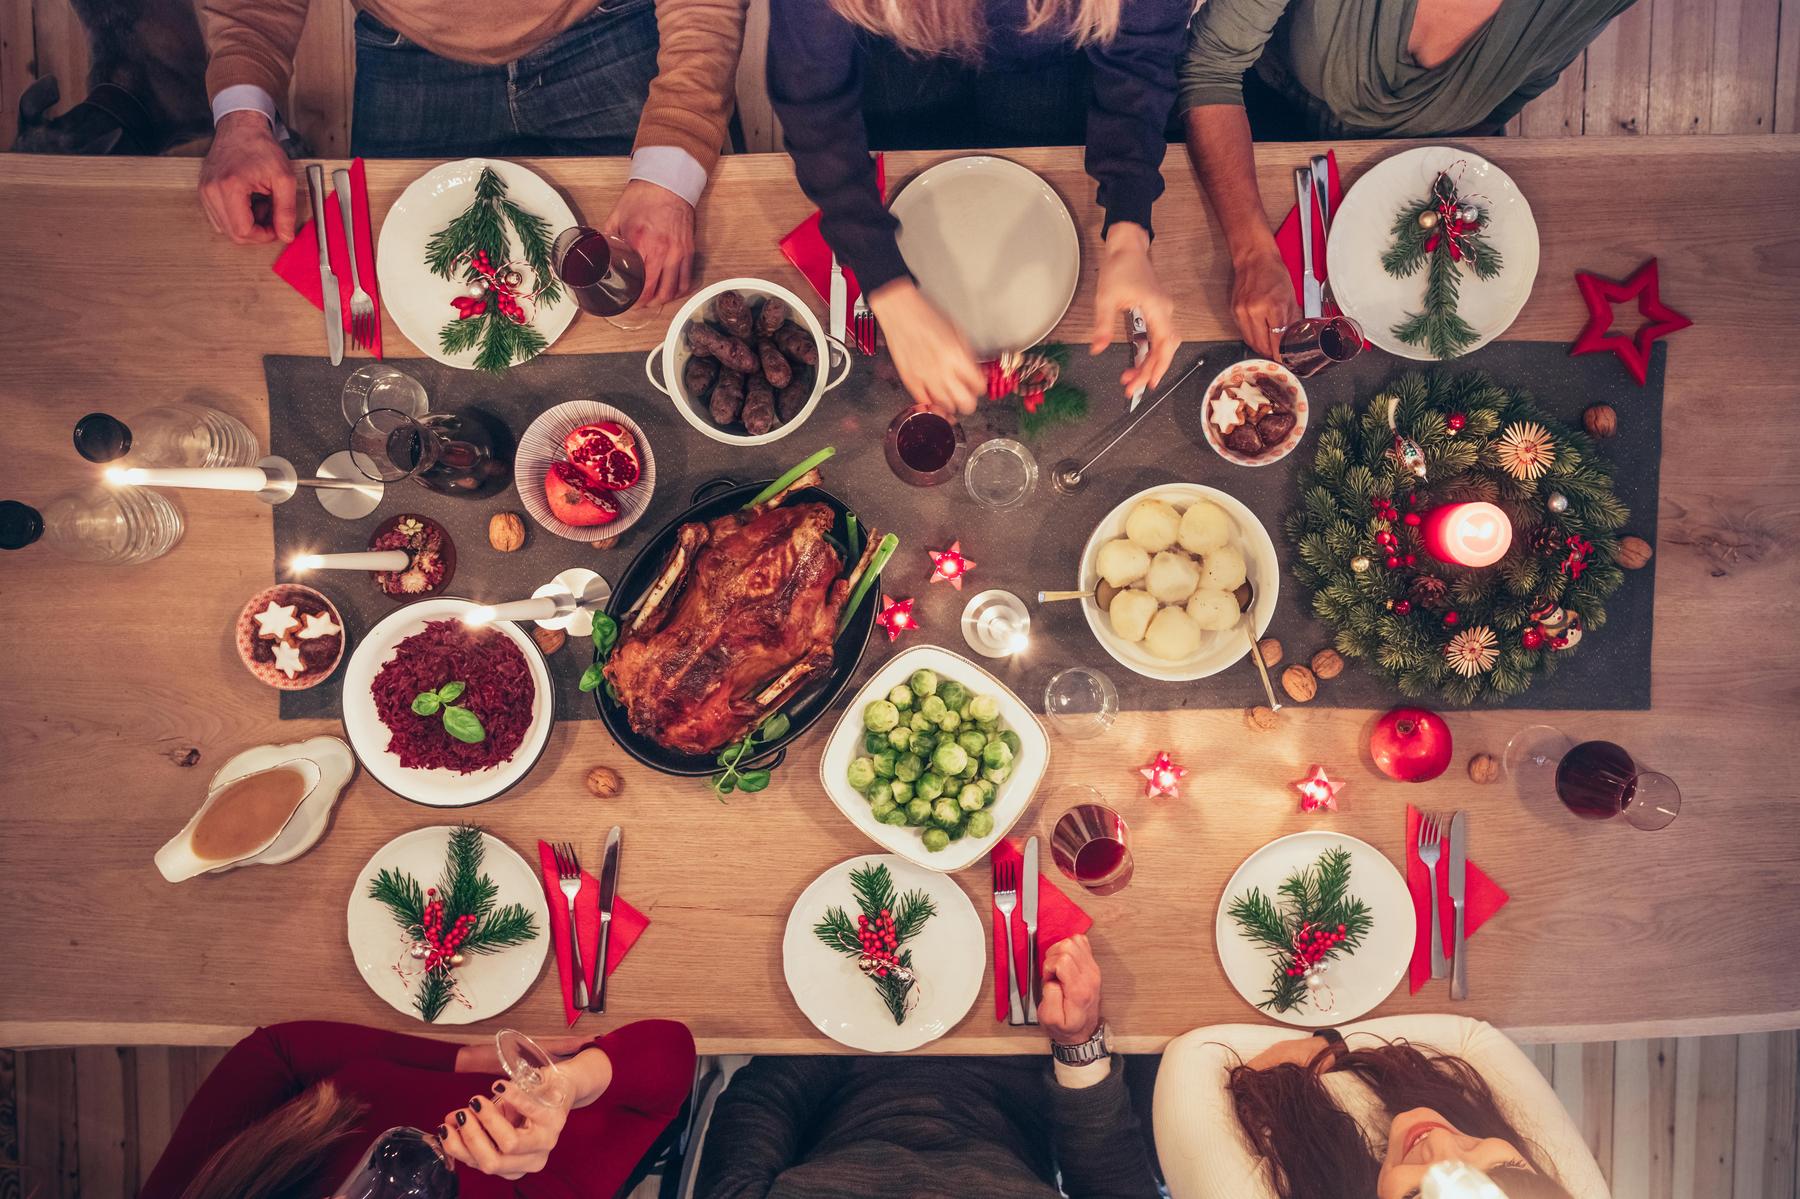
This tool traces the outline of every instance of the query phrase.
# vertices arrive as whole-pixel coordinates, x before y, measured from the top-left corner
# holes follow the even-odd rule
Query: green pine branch
[[[468,261],[479,251],[497,265],[512,259],[507,226],[511,226],[538,293],[528,304],[539,309],[556,303],[563,295],[551,262],[552,244],[551,229],[547,221],[526,211],[506,196],[506,184],[492,168],[484,168],[469,207],[427,240],[426,265],[438,277],[472,283],[481,276]],[[474,366],[486,372],[498,373],[547,349],[546,338],[528,320],[523,324],[505,316],[490,298],[486,311],[477,317],[449,320],[440,330],[440,345],[446,354],[459,354],[480,346]]]
[[[448,970],[434,970],[426,972],[414,995],[414,1006],[421,1019],[428,1023],[436,1020],[452,999],[455,985]]]
[[[1304,977],[1287,974],[1296,957],[1295,941],[1306,924],[1328,932],[1343,928],[1345,939],[1322,960],[1355,951],[1372,927],[1373,917],[1367,905],[1350,894],[1351,866],[1349,852],[1340,847],[1325,852],[1313,863],[1285,879],[1277,889],[1278,899],[1267,896],[1258,887],[1232,899],[1226,910],[1242,934],[1275,957],[1271,982],[1258,1008],[1286,1013],[1308,997]]]

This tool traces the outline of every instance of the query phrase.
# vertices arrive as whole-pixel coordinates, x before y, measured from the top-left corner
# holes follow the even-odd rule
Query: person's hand
[[[1087,937],[1077,934],[1055,944],[1044,954],[1042,996],[1038,1008],[1039,1021],[1055,1043],[1072,1046],[1084,1043],[1093,1036],[1101,1017],[1101,976]]]
[[[1304,1067],[1310,1066],[1319,1054],[1330,1048],[1330,1043],[1318,1035],[1302,1038],[1290,1038],[1272,1045],[1251,1059],[1247,1064],[1252,1070],[1266,1070],[1278,1065],[1289,1064]]]
[[[690,284],[695,232],[694,208],[675,192],[646,180],[629,180],[602,230],[623,238],[643,259],[645,274],[641,307],[655,307],[686,293]]]
[[[472,1097],[467,1106],[447,1114],[437,1133],[445,1153],[454,1160],[486,1174],[512,1179],[543,1170],[566,1122],[568,1108],[543,1105],[527,1095],[515,1091],[509,1083],[496,1082],[490,1097]]]
[[[1293,284],[1285,264],[1271,241],[1268,247],[1235,264],[1232,297],[1233,313],[1245,343],[1263,357],[1278,361],[1280,356],[1280,329],[1300,318],[1300,312],[1294,298]]]
[[[910,279],[900,278],[884,285],[867,297],[903,385],[913,398],[951,416],[972,414],[986,389],[986,381],[963,332],[925,297]]]
[[[1121,326],[1120,315],[1135,306],[1143,315],[1150,340],[1150,350],[1142,364],[1133,366],[1120,375],[1126,393],[1158,385],[1172,360],[1178,341],[1173,328],[1173,301],[1158,280],[1149,255],[1149,234],[1136,223],[1120,222],[1108,230],[1097,282],[1094,324],[1090,339],[1090,353],[1097,355],[1110,345]]]
[[[200,174],[200,195],[203,208],[214,229],[241,245],[293,241],[296,225],[296,182],[292,165],[273,136],[269,120],[258,111],[230,112],[220,119]],[[254,196],[268,196],[270,210],[267,223],[262,222],[253,208]]]

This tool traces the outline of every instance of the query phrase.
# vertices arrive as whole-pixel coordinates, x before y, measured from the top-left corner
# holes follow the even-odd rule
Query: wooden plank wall
[[[1509,131],[1522,136],[1800,132],[1800,0],[1638,0],[1574,62],[1559,82],[1516,118]],[[286,112],[289,121],[323,157],[343,156],[347,150],[354,73],[351,0],[313,0]],[[39,74],[56,73],[66,98],[85,95],[88,49],[68,0],[0,0],[0,147],[12,144],[19,93]],[[749,150],[778,150],[781,139],[762,84],[768,0],[752,0],[745,53],[738,75],[740,118]]]

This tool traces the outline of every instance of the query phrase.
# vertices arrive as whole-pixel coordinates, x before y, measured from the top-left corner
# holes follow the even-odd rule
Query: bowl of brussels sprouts
[[[881,847],[935,871],[953,872],[980,860],[1021,817],[1046,771],[1049,740],[1034,713],[1005,685],[971,660],[936,646],[915,646],[887,661],[857,694],[832,733],[820,761],[823,788],[847,819]]]

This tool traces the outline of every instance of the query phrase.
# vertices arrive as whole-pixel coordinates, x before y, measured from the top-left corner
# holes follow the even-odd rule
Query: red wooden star
[[[1146,781],[1145,797],[1167,796],[1179,798],[1179,783],[1187,772],[1187,768],[1174,764],[1168,751],[1159,751],[1152,762],[1138,771]]]
[[[964,557],[960,550],[960,540],[944,550],[926,550],[934,567],[929,581],[933,583],[947,581],[957,590],[961,590],[964,575],[976,566],[975,562]]]
[[[1336,811],[1338,807],[1336,796],[1345,784],[1332,779],[1327,775],[1322,766],[1315,765],[1309,776],[1292,784],[1301,794],[1301,811]]]
[[[914,599],[909,597],[898,602],[883,594],[881,610],[876,619],[877,623],[886,630],[892,643],[902,632],[917,628],[918,622],[913,613]]]
[[[1663,304],[1659,295],[1658,259],[1650,258],[1622,283],[1588,272],[1576,272],[1576,282],[1589,311],[1588,321],[1570,351],[1571,356],[1604,351],[1615,352],[1640,386],[1646,384],[1652,344],[1660,338],[1691,325],[1693,321]],[[1634,334],[1611,332],[1615,320],[1612,305],[1635,298],[1639,313],[1646,321]]]

